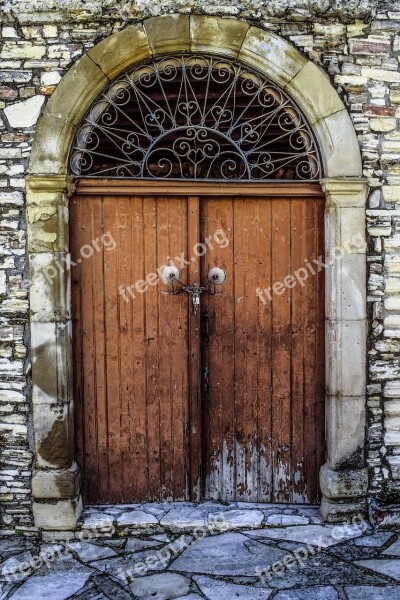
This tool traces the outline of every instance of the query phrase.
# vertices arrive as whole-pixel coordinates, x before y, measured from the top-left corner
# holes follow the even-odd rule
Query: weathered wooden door
[[[76,453],[83,472],[86,503],[203,499],[259,501],[315,502],[318,498],[318,473],[324,450],[324,334],[323,270],[313,261],[323,257],[323,199],[315,186],[215,186],[189,184],[169,186],[110,182],[107,187],[89,182],[80,186],[70,206],[71,234]],[[194,285],[205,282],[209,268],[219,266],[227,272],[227,280],[214,295],[202,294],[200,310],[195,313],[187,293],[168,295],[168,287],[159,280],[161,266],[173,262],[180,270],[181,281]]]

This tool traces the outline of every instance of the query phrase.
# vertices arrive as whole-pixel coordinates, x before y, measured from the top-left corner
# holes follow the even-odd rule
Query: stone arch
[[[73,400],[71,396],[71,338],[68,245],[68,196],[74,183],[68,172],[68,156],[75,133],[85,113],[100,91],[121,73],[143,61],[173,52],[201,52],[226,56],[254,67],[291,96],[305,115],[319,144],[324,173],[321,185],[326,194],[326,258],[333,261],[326,273],[327,443],[327,462],[322,469],[323,513],[331,521],[364,507],[367,481],[364,465],[365,407],[365,339],[366,335],[365,284],[365,211],[366,185],[362,177],[361,155],[353,125],[345,107],[326,74],[281,37],[236,19],[194,15],[167,15],[151,18],[115,33],[92,48],[70,68],[51,97],[37,126],[31,155],[28,182],[27,206],[31,288],[30,302],[31,318],[33,401],[36,466],[33,481],[35,526],[50,529],[67,529],[75,526],[81,510],[79,475],[73,456]],[[345,248],[345,256],[339,261],[335,259],[335,247]]]
[[[146,19],[143,24],[131,25],[100,42],[74,64],[63,78],[52,95],[38,124],[32,150],[29,172],[33,175],[67,175],[69,150],[78,125],[96,96],[111,81],[127,69],[145,60],[172,52],[199,52],[219,54],[244,62],[262,72],[274,83],[286,91],[297,103],[309,122],[320,147],[325,177],[358,177],[362,175],[361,157],[355,131],[345,106],[331,84],[326,74],[286,41],[276,35],[238,20],[194,15],[167,15]]]

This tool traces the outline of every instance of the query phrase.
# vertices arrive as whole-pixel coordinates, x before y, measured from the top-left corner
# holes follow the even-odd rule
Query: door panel
[[[323,202],[321,196],[261,196],[224,194],[219,187],[215,196],[152,191],[148,196],[143,193],[123,191],[77,195],[70,202],[72,285],[76,454],[83,473],[86,503],[101,503],[212,499],[273,502],[316,502],[319,498],[318,476],[324,452],[324,276],[311,261],[323,255]],[[171,260],[180,268],[180,280],[191,285],[206,282],[209,268],[220,265],[227,273],[226,283],[216,289],[216,295],[202,294],[200,310],[195,314],[188,294],[167,295],[168,288],[161,282],[155,285],[135,284]],[[295,285],[271,289],[277,283],[298,273]],[[207,248],[203,256],[193,250],[200,241]],[[105,233],[115,244],[100,241]],[[257,287],[264,291],[260,298],[256,293]]]
[[[207,498],[227,500],[293,502],[317,502],[319,493],[318,474],[324,451],[324,319],[323,273],[307,273],[305,259],[310,261],[323,255],[323,203],[320,199],[207,197],[201,201],[201,229],[204,239],[221,227],[226,233],[230,243],[226,248],[216,247],[208,252],[203,263],[203,280],[210,267],[217,265],[226,269],[227,278],[220,295],[204,297],[202,305],[203,318],[208,323],[207,334],[203,339],[204,439],[203,456],[206,472],[203,494]],[[275,295],[268,288],[300,269],[305,280],[287,289],[283,285]],[[256,288],[268,289],[261,302],[256,295]]]
[[[125,502],[137,500],[187,500],[190,496],[188,472],[190,474],[188,428],[189,393],[188,362],[188,297],[183,294],[176,296],[160,295],[161,285],[150,285],[143,294],[133,289],[134,299],[125,289],[167,262],[167,257],[187,255],[188,206],[186,198],[89,196],[77,197],[71,201],[71,260],[78,263],[72,270],[73,302],[76,435],[77,459],[83,470],[86,501],[92,503]],[[90,258],[82,258],[80,249],[87,245],[93,248],[93,240],[100,240],[103,233],[109,233],[115,241],[115,250],[98,242],[99,251],[95,250]],[[118,290],[122,284],[125,290],[125,300]],[[181,276],[188,277],[184,269]]]

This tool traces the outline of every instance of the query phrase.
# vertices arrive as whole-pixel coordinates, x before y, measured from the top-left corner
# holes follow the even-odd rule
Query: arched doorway
[[[226,501],[318,502],[319,498],[319,471],[325,458],[324,405],[324,271],[319,267],[324,261],[324,196],[318,182],[321,170],[319,152],[308,124],[288,96],[255,70],[235,61],[210,55],[174,55],[140,65],[112,82],[91,106],[78,131],[71,151],[71,172],[81,179],[70,205],[70,236],[72,265],[72,299],[76,457],[82,471],[86,501],[92,503],[214,499]],[[183,286],[204,286],[211,268],[223,268],[227,279],[216,295],[216,285],[195,296]],[[164,286],[162,264],[179,268],[178,282]],[[94,239],[101,246],[85,261],[81,251],[92,247]],[[112,245],[100,244],[108,238]]]
[[[27,182],[27,221],[29,241],[30,279],[41,284],[30,289],[32,362],[33,424],[35,439],[35,468],[32,485],[33,505],[36,526],[48,529],[65,529],[75,525],[82,508],[79,470],[74,460],[72,376],[69,280],[71,269],[68,257],[68,197],[73,191],[74,178],[68,175],[68,158],[77,127],[100,91],[127,69],[153,57],[157,58],[171,52],[205,52],[237,59],[257,69],[296,100],[307,120],[320,148],[324,175],[320,182],[325,195],[325,258],[330,262],[338,246],[347,248],[343,261],[331,261],[326,270],[325,318],[326,322],[326,461],[321,470],[322,513],[329,520],[338,520],[365,507],[367,478],[364,459],[366,339],[365,246],[359,241],[365,239],[365,203],[367,187],[362,175],[360,152],[353,125],[345,107],[324,73],[282,38],[241,21],[210,16],[176,15],[149,18],[142,23],[128,26],[99,43],[71,67],[48,102],[36,129]],[[52,283],[42,279],[45,265],[53,265],[60,260],[65,267]]]

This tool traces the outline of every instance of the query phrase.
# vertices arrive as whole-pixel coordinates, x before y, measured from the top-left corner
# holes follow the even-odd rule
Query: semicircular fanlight
[[[283,180],[315,180],[321,176],[319,153],[312,133],[302,114],[285,93],[252,69],[224,58],[198,55],[181,55],[161,58],[151,63],[138,66],[122,75],[103,91],[88,111],[76,135],[70,157],[70,169],[72,174],[82,177],[123,177],[127,178],[250,181],[278,179]]]

